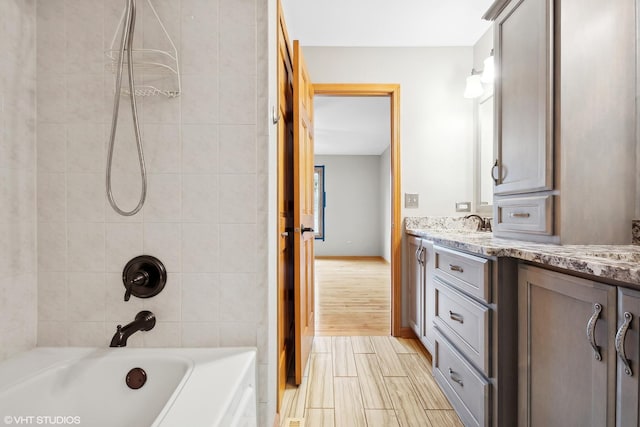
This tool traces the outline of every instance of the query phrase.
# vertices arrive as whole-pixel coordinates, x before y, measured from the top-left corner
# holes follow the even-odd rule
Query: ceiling
[[[472,46],[490,26],[489,22],[483,21],[481,17],[494,0],[281,0],[290,38],[299,40],[303,46],[376,46]]]
[[[473,46],[491,25],[480,18],[493,2],[493,0],[281,0],[290,40],[299,40],[303,46],[354,47],[408,47],[431,46]],[[390,106],[388,97],[318,97],[314,97],[315,142],[315,154],[368,155],[379,155],[390,145]]]
[[[385,96],[377,97],[314,96],[314,151],[316,155],[381,155],[390,144],[390,98]]]

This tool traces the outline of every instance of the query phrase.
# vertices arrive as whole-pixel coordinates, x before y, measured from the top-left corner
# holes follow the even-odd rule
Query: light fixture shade
[[[494,57],[495,56],[491,55],[484,60],[484,66],[482,75],[481,79],[482,83],[493,83],[495,75],[494,61]]]
[[[480,75],[474,74],[467,77],[466,80],[466,85],[464,93],[464,98],[476,98],[482,95],[484,91],[481,81]]]

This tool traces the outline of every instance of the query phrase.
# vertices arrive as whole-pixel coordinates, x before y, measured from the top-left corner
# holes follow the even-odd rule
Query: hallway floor
[[[315,263],[316,315],[315,335],[320,336],[390,335],[390,326],[391,304],[390,265],[381,257],[363,257],[361,258],[316,258]]]
[[[417,340],[380,336],[316,336],[311,356],[301,385],[297,388],[292,382],[288,384],[282,401],[281,427],[431,427],[463,426],[432,377],[431,364],[425,351]]]

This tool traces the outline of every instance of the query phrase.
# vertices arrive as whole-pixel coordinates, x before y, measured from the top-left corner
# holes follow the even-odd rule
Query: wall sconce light
[[[484,67],[481,79],[482,83],[493,83],[495,76],[495,71],[494,62],[493,49],[491,49],[490,56],[485,59],[483,63]]]
[[[471,75],[466,78],[466,85],[464,93],[464,98],[472,99],[481,96],[484,91],[482,84],[480,75],[481,71],[477,71],[472,68]]]
[[[470,99],[476,98],[480,96],[484,93],[483,83],[492,85],[495,77],[494,66],[493,48],[489,56],[484,61],[484,66],[483,70],[476,70],[474,67],[471,72],[471,75],[466,78],[466,85],[463,97]]]

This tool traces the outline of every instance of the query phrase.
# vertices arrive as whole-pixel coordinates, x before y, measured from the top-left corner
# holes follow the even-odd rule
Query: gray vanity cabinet
[[[416,335],[427,349],[431,352],[433,351],[433,290],[433,242],[413,236],[408,236],[408,275],[407,322]]]
[[[524,193],[553,189],[552,175],[553,133],[552,43],[551,39],[552,29],[551,15],[547,13],[550,9],[550,0],[524,0],[511,2],[495,20],[496,39],[495,52],[500,71],[495,87],[496,124],[498,132],[496,136],[498,161],[494,176],[496,180],[494,195]]]
[[[639,379],[640,369],[640,292],[619,287],[618,296],[618,331],[615,338],[615,343],[618,353],[616,415],[617,419],[616,426],[623,427],[640,426],[640,383]],[[623,362],[623,358],[627,360],[628,366]]]
[[[602,427],[615,425],[616,352],[612,338],[616,333],[616,287],[603,284],[527,265],[520,265],[518,273],[518,346],[519,362],[518,385],[518,425],[523,427],[584,426]]]
[[[496,0],[484,17],[494,21],[494,44],[496,65],[494,135],[497,161],[492,171],[494,180],[494,236],[525,240],[569,244],[630,244],[629,225],[634,214],[633,204],[626,195],[633,194],[635,169],[632,153],[635,148],[636,42],[636,0]],[[593,171],[606,171],[606,179]],[[615,183],[615,191],[611,191],[611,183]],[[598,194],[597,204],[592,198]]]
[[[422,306],[421,302],[424,279],[423,254],[422,239],[414,236],[408,236],[407,252],[408,268],[407,293],[407,323],[418,337],[421,333],[421,328]]]

